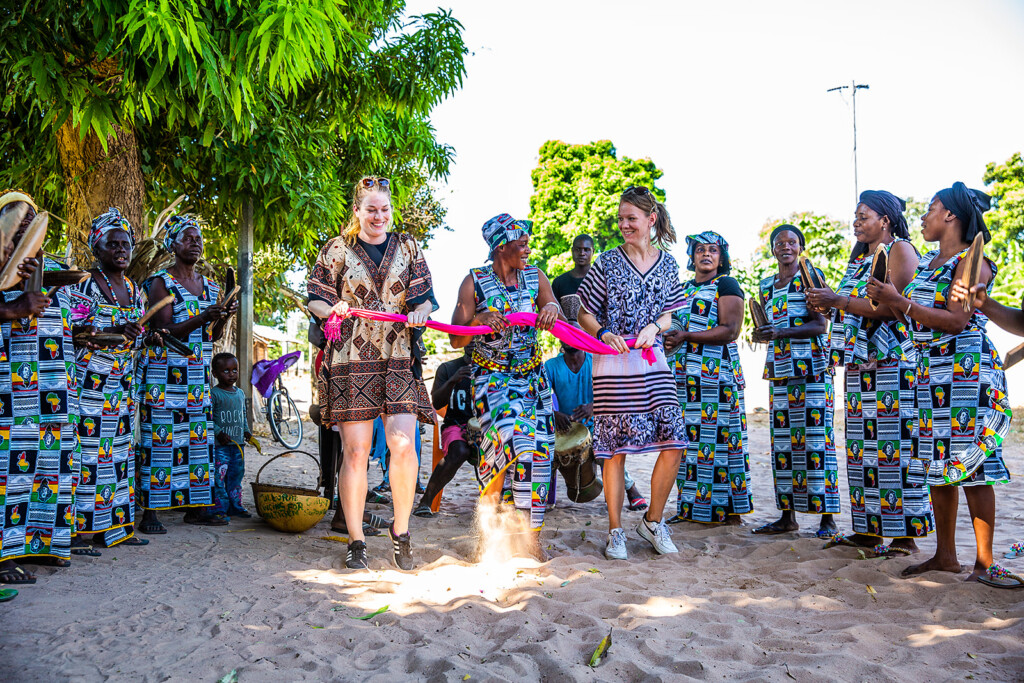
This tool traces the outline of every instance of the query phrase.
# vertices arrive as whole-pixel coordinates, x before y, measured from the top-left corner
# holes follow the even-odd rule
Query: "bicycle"
[[[254,364],[251,377],[253,388],[257,390],[254,394],[259,394],[273,438],[287,448],[297,449],[303,440],[303,425],[298,409],[281,380],[281,375],[301,357],[301,351],[295,351],[277,359],[260,361]]]

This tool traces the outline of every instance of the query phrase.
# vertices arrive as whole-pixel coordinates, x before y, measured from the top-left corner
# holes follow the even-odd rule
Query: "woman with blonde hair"
[[[408,522],[413,507],[418,466],[414,443],[418,420],[433,425],[433,409],[423,381],[414,328],[422,327],[435,307],[431,278],[422,250],[411,236],[389,231],[392,223],[391,188],[389,179],[370,176],[360,179],[355,186],[352,205],[353,215],[343,235],[331,239],[322,247],[308,282],[309,310],[323,321],[333,314],[341,317],[340,339],[328,342],[318,384],[321,416],[325,426],[338,425],[345,448],[339,484],[340,501],[350,538],[345,565],[352,570],[368,568],[362,523],[367,485],[367,464],[373,436],[373,422],[379,416],[383,418],[386,440],[391,453],[390,480],[393,494],[394,520],[389,528],[395,565],[404,571],[414,568]],[[408,324],[368,320],[347,316],[350,307],[408,316]]]

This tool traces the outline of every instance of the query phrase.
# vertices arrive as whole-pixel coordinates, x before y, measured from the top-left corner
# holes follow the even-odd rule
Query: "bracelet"
[[[543,306],[542,305],[542,310],[547,307],[552,305],[554,306],[560,311],[561,309],[558,303],[554,301],[550,301],[552,302],[549,302]]]
[[[850,295],[846,295],[845,301],[841,307],[838,308],[842,311],[846,311],[847,310],[850,303],[851,298]]]
[[[599,341],[602,340],[603,334],[608,332],[609,331],[607,327],[601,326],[603,327],[600,327],[597,333],[596,337]]]
[[[913,305],[913,301],[911,300],[908,304],[907,308],[904,312],[904,317],[909,317],[909,313]]]

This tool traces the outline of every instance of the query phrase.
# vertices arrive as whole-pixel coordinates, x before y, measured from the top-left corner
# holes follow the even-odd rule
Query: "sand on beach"
[[[411,521],[417,570],[405,574],[390,566],[386,536],[368,539],[371,570],[355,573],[343,569],[345,544],[330,539],[329,516],[303,535],[274,532],[257,518],[214,528],[183,525],[180,513],[161,515],[170,532],[143,548],[106,548],[101,558],[74,557],[70,569],[32,566],[40,581],[0,608],[0,679],[11,681],[83,680],[215,681],[235,669],[240,681],[342,680],[687,680],[1024,680],[1024,593],[964,583],[960,575],[933,573],[909,580],[898,577],[901,568],[928,556],[935,542],[927,539],[916,558],[862,559],[855,548],[824,549],[813,535],[816,518],[800,515],[801,531],[772,537],[752,537],[753,526],[775,519],[765,415],[750,415],[755,511],[741,528],[687,524],[671,527],[679,554],[659,557],[629,529],[629,561],[608,561],[602,556],[607,531],[602,498],[585,505],[569,505],[564,497],[548,516],[543,538],[554,558],[543,566],[529,560],[473,562],[479,540],[473,524],[477,485],[467,465],[447,489],[439,518]],[[996,557],[1009,568],[1024,572],[1024,559],[1000,560],[1012,541],[1024,538],[1024,488],[1016,481],[997,489]],[[316,465],[306,457],[280,458],[263,472],[266,483],[314,482]],[[957,533],[961,562],[973,563],[973,538],[964,502]],[[281,447],[248,453],[244,498],[251,507],[250,482],[261,464]],[[1007,462],[1016,474],[1024,463],[1021,432],[1015,427],[1007,441]],[[631,458],[627,464],[646,494],[654,457]],[[611,629],[613,645],[597,669],[586,665],[592,651]],[[316,432],[310,423],[303,448],[316,451]],[[641,513],[625,513],[625,525],[636,525]],[[385,607],[387,611],[366,621],[355,619]],[[389,516],[388,507],[370,506],[371,510]],[[425,482],[430,455],[421,469]],[[381,480],[374,467],[370,483]]]

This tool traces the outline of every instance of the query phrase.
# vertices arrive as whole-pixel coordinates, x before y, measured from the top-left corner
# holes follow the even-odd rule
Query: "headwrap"
[[[88,239],[88,245],[94,252],[96,247],[105,234],[114,230],[124,230],[127,234],[133,251],[136,245],[132,227],[126,218],[125,219],[117,208],[110,207],[107,212],[93,219],[90,233]]]
[[[195,216],[191,214],[179,214],[172,217],[165,222],[165,229],[166,235],[163,243],[168,252],[173,252],[173,246],[177,239],[184,230],[190,227],[195,228],[202,235],[202,226],[200,220]]]
[[[731,265],[728,251],[729,247],[728,243],[722,236],[715,232],[709,230],[694,235],[686,236],[687,254],[689,258],[687,266],[688,270],[695,271],[694,260],[694,255],[697,244],[716,244],[720,247],[721,253],[720,261],[717,272],[719,275],[724,274],[728,274],[731,270]]]
[[[788,231],[795,233],[802,249],[806,247],[804,235],[798,228],[790,224],[783,224],[778,226],[771,232],[769,242],[770,247],[773,251],[774,245],[774,240],[781,232]]]
[[[893,236],[898,238],[909,239],[909,229],[904,213],[906,206],[905,201],[889,192],[882,190],[866,190],[860,194],[859,203],[863,204],[880,215],[888,216]]]
[[[7,190],[3,190],[0,194],[0,209],[9,204],[17,202],[25,202],[29,204],[34,211],[38,212],[38,208],[31,196],[18,190],[9,189]]]
[[[991,240],[991,236],[985,224],[982,214],[990,208],[990,196],[978,190],[970,189],[962,182],[954,182],[952,187],[940,191],[935,195],[942,203],[944,207],[953,213],[961,222],[964,228],[964,239],[967,243],[971,243],[980,231],[986,244]]]
[[[507,243],[532,234],[533,226],[532,220],[514,220],[510,214],[503,213],[487,221],[482,228],[483,237],[488,246],[490,252]]]

